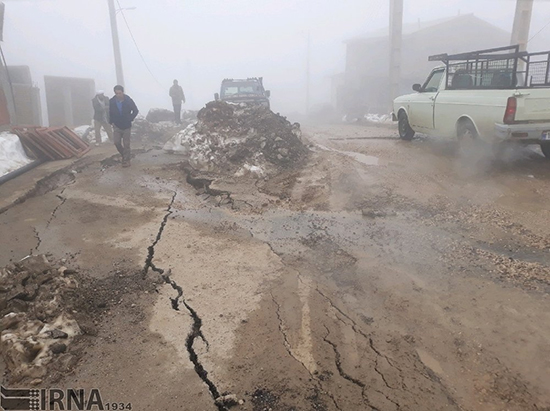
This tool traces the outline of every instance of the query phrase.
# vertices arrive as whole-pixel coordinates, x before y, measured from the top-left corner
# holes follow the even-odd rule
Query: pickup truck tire
[[[541,144],[541,149],[543,153],[547,159],[550,159],[550,143],[545,142]]]
[[[486,153],[487,148],[479,138],[479,135],[473,123],[467,119],[462,119],[457,125],[457,137],[458,149],[461,156],[472,159],[479,158],[480,154],[482,157],[484,152]]]
[[[479,137],[476,129],[472,122],[468,120],[464,120],[459,123],[457,127],[457,135],[459,143],[464,143],[468,144],[473,140],[478,140]]]
[[[408,141],[412,140],[415,134],[415,132],[411,127],[409,123],[407,115],[403,112],[400,112],[398,116],[398,125],[399,135],[401,139]]]

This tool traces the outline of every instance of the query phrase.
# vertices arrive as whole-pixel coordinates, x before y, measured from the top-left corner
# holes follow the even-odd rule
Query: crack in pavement
[[[66,197],[62,197],[63,192],[67,189],[65,188],[59,193],[61,194],[56,194],[56,197],[61,200],[61,203],[55,207],[51,214],[51,215],[46,225],[46,229],[48,228],[55,217],[58,210],[67,200],[67,198]]]
[[[283,337],[284,345],[289,355],[297,362],[307,371],[311,378],[316,384],[318,388],[323,393],[327,394],[331,399],[338,410],[341,410],[336,400],[331,393],[324,390],[321,383],[310,371],[303,362],[298,359],[292,352],[292,347],[290,343],[286,334],[283,329],[283,323],[282,318],[280,314],[280,310],[281,306],[276,300],[272,292],[270,292],[271,297],[273,301],[277,308],[276,313],[278,320],[279,326],[279,330]]]
[[[38,249],[40,246],[42,241],[39,234],[38,229],[37,231],[36,227],[33,227],[33,232],[34,230],[35,237],[37,240],[37,244],[33,250],[32,248],[29,252],[29,255],[33,255],[34,250],[35,251],[38,251]]]
[[[148,248],[148,253],[143,270],[143,274],[145,277],[150,267],[154,271],[163,274],[163,270],[159,269],[154,266],[152,262],[154,257],[155,248],[161,238],[169,217],[173,213],[172,208],[174,202],[177,195],[177,191],[174,191],[169,206],[168,204],[167,212],[163,218],[156,237],[154,241]]]
[[[322,383],[317,377],[312,374],[305,364],[293,355],[292,350],[291,344],[288,340],[287,336],[282,327],[282,318],[280,315],[280,305],[274,297],[272,292],[270,292],[273,301],[277,308],[276,314],[279,322],[279,330],[283,336],[284,344],[287,351],[292,358],[302,365],[302,366],[309,374],[311,378],[316,384],[319,389],[330,397],[333,403],[337,410],[342,410],[333,395],[333,394],[323,389]],[[281,263],[285,266],[287,265],[283,258],[274,249],[271,243],[264,241],[264,242],[270,249],[272,253],[278,257]],[[299,281],[305,284],[306,283],[302,280],[300,271],[293,269],[296,274]],[[252,237],[254,237],[253,231],[249,230]]]
[[[375,348],[372,338],[360,329],[355,321],[332,301],[332,299],[325,294],[317,287],[313,287],[305,282],[302,278],[300,271],[292,267],[292,270],[296,272],[298,280],[303,284],[315,291],[328,301],[329,305],[349,321],[354,332],[361,335],[368,341],[371,348],[377,356],[375,360],[375,372],[377,372],[388,389],[395,390],[395,388],[391,387],[387,381],[384,374],[378,369],[378,357],[385,358],[389,365],[399,371],[399,375],[402,381],[402,387],[406,389],[400,369],[392,364],[388,357]],[[279,330],[282,335],[285,348],[290,356],[299,363],[308,372],[312,379],[322,389],[321,383],[307,368],[304,363],[294,356],[291,345],[286,334],[283,329],[283,324],[280,312],[280,305],[276,300],[272,292],[270,292],[271,297],[277,308],[276,313],[279,323]],[[363,398],[367,405],[375,411],[380,411],[370,404],[366,395],[367,386],[363,383],[346,374],[341,367],[340,359],[340,355],[336,345],[327,339],[328,335],[323,340],[327,343],[332,346],[336,356],[336,362],[337,368],[341,376],[346,379],[361,387]],[[281,254],[276,251],[270,242],[264,241],[274,255],[278,256],[281,262],[284,266],[288,266]],[[395,405],[399,411],[401,408],[400,404],[391,399],[384,393],[374,389],[375,391],[384,396],[387,400]],[[337,409],[341,409],[332,394],[327,392]],[[326,232],[327,229],[320,226],[314,226],[315,229]],[[346,325],[351,326],[337,316],[335,317]],[[255,234],[250,230],[249,231],[253,238]],[[329,333],[328,328],[324,325]]]
[[[396,390],[397,388],[393,387],[388,383],[384,374],[378,367],[378,358],[384,358],[391,367],[397,370],[401,381],[401,386],[404,391],[409,391],[404,381],[402,370],[393,363],[388,356],[382,353],[374,346],[374,342],[371,336],[368,335],[361,330],[353,319],[334,304],[332,300],[318,288],[315,290],[328,301],[331,306],[339,313],[351,322],[351,327],[354,332],[364,337],[368,342],[371,349],[377,356],[375,359],[375,365],[374,369],[377,374],[379,374],[386,387],[391,390]],[[400,408],[400,405],[383,394],[388,400]],[[337,316],[335,317],[344,324],[349,326],[347,323]]]
[[[361,388],[361,392],[363,400],[367,406],[371,408],[374,411],[381,411],[370,403],[366,395],[365,391],[367,387],[365,383],[351,376],[344,371],[341,362],[341,355],[338,350],[337,345],[328,339],[330,331],[326,325],[324,325],[327,333],[323,338],[324,341],[331,346],[335,355],[335,364],[338,371],[341,377],[349,381],[355,385]]]
[[[180,312],[180,300],[189,313],[193,321],[192,328],[186,338],[185,345],[191,362],[193,363],[195,372],[199,377],[207,386],[214,400],[215,405],[219,411],[227,411],[228,409],[223,403],[215,400],[221,397],[220,393],[217,387],[208,377],[208,373],[200,361],[194,347],[194,343],[197,337],[201,338],[209,349],[209,344],[201,330],[202,324],[202,320],[198,314],[187,302],[184,297],[183,288],[170,278],[171,270],[166,271],[156,266],[153,262],[156,246],[160,241],[169,217],[173,213],[172,209],[177,193],[175,190],[172,198],[154,241],[148,248],[148,253],[142,275],[146,276],[149,269],[160,274],[164,281],[172,287],[177,292],[177,296],[170,299],[172,309]]]

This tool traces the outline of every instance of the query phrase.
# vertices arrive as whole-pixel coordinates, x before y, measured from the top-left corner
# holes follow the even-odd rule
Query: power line
[[[535,37],[539,34],[545,29],[549,26],[550,26],[550,21],[536,33],[528,40],[528,43]]]
[[[122,8],[119,0],[116,0],[126,26],[132,39],[135,46],[142,61],[148,71],[157,84],[162,87],[162,85],[157,79],[151,70],[146,61],[140,49],[134,36],[127,20],[125,16],[123,8]]]

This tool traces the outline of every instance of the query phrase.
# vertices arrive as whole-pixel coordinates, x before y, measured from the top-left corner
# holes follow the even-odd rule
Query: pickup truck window
[[[447,88],[452,90],[469,89],[509,89],[515,87],[516,81],[516,77],[511,69],[495,69],[489,68],[477,71],[470,68],[457,68],[458,65],[449,67],[448,80]],[[463,67],[467,67],[465,64]]]
[[[444,73],[444,69],[442,69],[433,72],[424,85],[422,89],[422,92],[437,92],[441,83],[441,80]]]

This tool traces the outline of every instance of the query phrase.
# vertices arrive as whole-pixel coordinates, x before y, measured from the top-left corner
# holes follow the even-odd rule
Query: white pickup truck
[[[393,117],[398,123],[400,137],[405,140],[411,140],[416,132],[438,137],[464,139],[480,139],[491,143],[514,142],[522,144],[539,144],[545,156],[550,159],[550,52],[534,53],[520,52],[518,45],[449,56],[445,54],[430,57],[429,61],[442,61],[444,65],[434,68],[423,85],[418,84],[412,85],[415,93],[399,97],[394,100]]]

